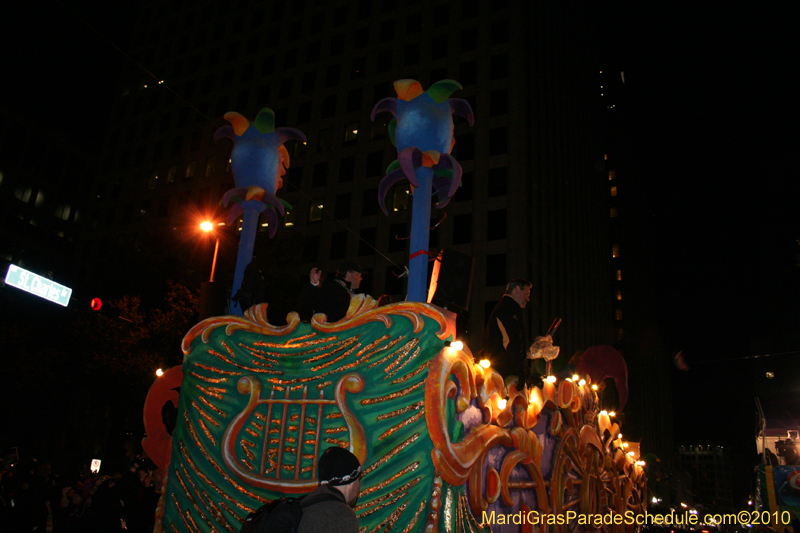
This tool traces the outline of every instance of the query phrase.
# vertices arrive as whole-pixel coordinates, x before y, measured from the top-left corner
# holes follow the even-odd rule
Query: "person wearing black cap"
[[[318,465],[318,477],[319,487],[304,498],[304,508],[302,517],[296,533],[358,533],[358,520],[353,510],[358,500],[362,470],[359,460],[348,450],[338,447],[330,447],[320,457]]]
[[[327,316],[327,322],[330,323],[338,321],[345,317],[355,290],[359,288],[362,278],[362,271],[359,265],[353,262],[345,262],[338,268],[336,276],[333,280],[321,281],[322,270],[315,267],[310,271],[309,283],[304,287],[300,297],[300,316],[303,321],[309,321],[314,314],[323,313]]]

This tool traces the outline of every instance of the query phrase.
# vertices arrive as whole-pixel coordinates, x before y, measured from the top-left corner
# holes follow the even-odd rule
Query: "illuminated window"
[[[345,130],[345,136],[344,140],[345,144],[351,144],[356,142],[358,134],[358,123],[352,123],[348,124]]]
[[[15,189],[15,197],[23,202],[27,203],[29,201],[32,194],[32,189],[29,187],[24,187],[20,186]]]
[[[185,175],[185,179],[190,179],[194,177],[195,176],[196,162],[192,161],[188,163],[187,164]]]
[[[615,312],[615,316],[616,320],[622,320],[622,309],[617,309]]]
[[[174,165],[169,168],[167,175],[167,181],[166,179],[167,184],[173,183],[177,174],[178,169],[178,165]]]
[[[604,154],[604,160],[608,160],[608,155],[606,154]]]
[[[621,270],[617,269],[619,270],[616,270],[616,279],[617,281],[621,281],[622,277]]]
[[[619,328],[617,334],[617,340],[623,340],[623,329],[621,328]]]
[[[612,197],[618,196],[617,195],[617,188],[616,186],[612,186],[610,189],[610,193]]]
[[[40,207],[44,203],[45,197],[44,192],[40,190],[37,194],[35,201],[35,205],[36,207]]]
[[[409,207],[410,191],[410,187],[407,185],[401,185],[396,187],[393,195],[393,211],[406,211]]]
[[[610,207],[610,217],[613,218],[617,218],[618,216],[618,212],[617,208],[612,207],[611,209]]]
[[[612,246],[612,257],[615,258],[619,257],[619,245],[616,244]]]
[[[617,300],[621,300],[622,298],[621,290],[617,290],[616,293],[616,298]]]
[[[312,201],[309,213],[309,222],[318,222],[322,220],[323,204],[322,199]]]
[[[296,217],[296,210],[292,209],[294,210],[287,210],[284,218],[284,222],[286,227],[290,227],[294,226],[295,221]]]
[[[62,205],[58,206],[55,212],[55,216],[63,220],[69,220],[70,211],[71,209],[69,205]]]
[[[609,178],[609,180],[614,180],[615,178],[615,170],[610,170],[608,174]],[[607,156],[606,157],[607,159]]]

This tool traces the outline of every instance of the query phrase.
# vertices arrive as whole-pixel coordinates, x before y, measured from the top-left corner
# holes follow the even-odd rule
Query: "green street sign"
[[[22,290],[66,307],[71,297],[72,289],[54,282],[49,279],[28,271],[12,264],[9,267],[5,280],[6,284]]]

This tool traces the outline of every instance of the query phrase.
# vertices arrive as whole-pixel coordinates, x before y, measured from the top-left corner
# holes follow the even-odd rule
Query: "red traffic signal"
[[[102,303],[101,299],[97,298],[93,298],[91,301],[90,306],[91,304],[91,309],[95,311],[99,311],[102,307]]]

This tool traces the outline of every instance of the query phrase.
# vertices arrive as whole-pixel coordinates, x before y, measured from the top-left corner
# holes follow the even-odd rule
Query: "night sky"
[[[722,10],[703,5],[672,11],[646,3],[613,3],[598,24],[607,24],[609,57],[626,75],[633,158],[629,163],[648,223],[643,225],[652,245],[654,291],[662,335],[669,350],[684,350],[691,369],[684,373],[673,370],[677,443],[692,439],[751,443],[753,367],[745,356],[799,350],[800,291],[798,194],[797,154],[800,144],[797,81],[798,75],[800,3],[783,1],[772,3],[728,2]],[[55,132],[77,131],[90,147],[102,134],[124,56],[75,17],[81,17],[124,50],[132,8],[124,3],[82,2],[71,8],[53,2],[20,4],[0,19],[4,67],[3,105],[29,110],[30,116]],[[800,353],[779,356],[781,365],[798,368]]]

